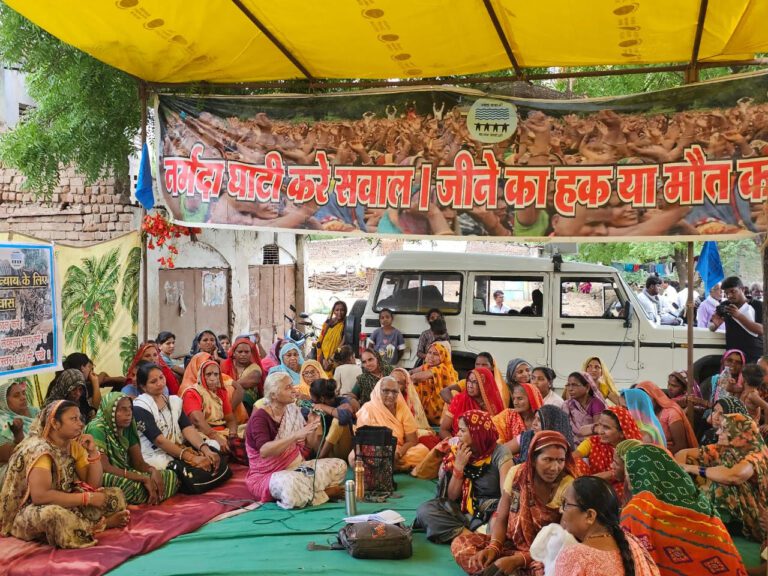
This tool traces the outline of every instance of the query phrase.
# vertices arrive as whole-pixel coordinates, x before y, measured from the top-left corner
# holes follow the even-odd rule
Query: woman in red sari
[[[628,410],[621,406],[612,406],[601,413],[595,425],[596,434],[583,441],[577,448],[577,453],[583,458],[588,458],[588,475],[598,476],[610,482],[622,502],[624,497],[624,480],[618,480],[613,466],[615,449],[620,442],[631,439],[642,441],[642,433]]]
[[[468,410],[481,410],[494,416],[503,410],[502,400],[492,372],[486,368],[476,368],[469,372],[466,382],[466,390],[455,395],[443,415],[441,420],[439,433],[441,438],[449,438],[457,435],[459,418]]]
[[[499,442],[505,444],[517,438],[522,432],[531,428],[535,414],[543,404],[543,399],[537,387],[528,383],[517,383],[512,390],[512,408],[505,409],[492,418],[499,432]]]
[[[531,443],[526,462],[511,468],[504,481],[502,493],[491,535],[473,533],[460,535],[452,541],[451,550],[456,562],[468,574],[480,574],[493,564],[500,573],[522,576],[543,576],[544,568],[541,563],[533,561],[530,554],[530,547],[535,537],[543,526],[561,521],[560,507],[564,493],[575,477],[575,464],[569,444],[562,434],[554,431],[543,431],[536,434]]]
[[[165,377],[169,395],[176,395],[179,390],[179,383],[175,374],[162,359],[159,348],[154,342],[149,342],[142,344],[134,357],[126,374],[124,386],[121,391],[131,397],[138,397],[141,393],[138,389],[136,383],[136,373],[139,363],[144,362],[155,364],[160,367]]]

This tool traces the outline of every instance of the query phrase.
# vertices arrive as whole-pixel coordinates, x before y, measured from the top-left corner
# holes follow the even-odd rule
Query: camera
[[[729,311],[730,303],[728,302],[725,302],[718,304],[716,308],[716,312],[720,317],[725,318],[731,315]]]

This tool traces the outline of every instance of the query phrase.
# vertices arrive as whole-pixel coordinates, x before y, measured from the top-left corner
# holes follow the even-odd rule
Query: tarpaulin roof
[[[768,50],[768,2],[757,0],[592,0],[583,3],[570,0],[278,0],[124,0],[73,2],[54,0],[5,0],[8,5],[62,40],[111,65],[149,82],[174,83],[205,81],[218,83],[267,81],[298,78],[325,79],[356,78],[366,79],[421,78],[462,74],[479,74],[510,68],[620,64],[631,65],[747,60]]]

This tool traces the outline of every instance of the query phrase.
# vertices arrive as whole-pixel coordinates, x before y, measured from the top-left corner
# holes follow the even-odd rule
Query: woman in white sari
[[[166,469],[173,460],[181,460],[187,465],[207,471],[215,471],[219,466],[220,458],[217,451],[219,447],[215,441],[205,438],[192,424],[182,410],[182,400],[177,396],[164,396],[165,378],[161,368],[154,364],[141,364],[137,370],[137,384],[141,394],[133,401],[133,410],[139,434],[143,459],[150,465],[158,469]]]

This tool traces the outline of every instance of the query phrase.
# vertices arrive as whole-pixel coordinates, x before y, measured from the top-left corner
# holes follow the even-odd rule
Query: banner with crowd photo
[[[60,362],[59,351],[60,320],[56,289],[53,246],[10,242],[0,242],[0,377],[16,377],[57,368]]]
[[[59,292],[60,307],[56,309],[56,321],[62,330],[58,348],[51,352],[54,362],[34,367],[43,373],[26,379],[20,372],[9,374],[0,373],[0,382],[23,380],[28,386],[28,400],[37,404],[44,398],[47,388],[62,360],[71,352],[83,352],[93,361],[96,372],[112,376],[124,375],[138,347],[137,328],[138,324],[140,263],[140,241],[138,232],[132,232],[113,240],[86,247],[75,247],[62,244],[48,246],[33,238],[24,237],[24,241],[36,250],[46,249],[53,253],[56,265],[56,288]],[[0,285],[8,275],[0,243]],[[45,325],[46,306],[40,306],[34,320]],[[5,317],[0,309],[0,330]],[[0,242],[7,238],[8,234],[0,236]],[[30,274],[31,284],[35,282],[35,276]],[[0,296],[5,294],[0,286]],[[14,240],[21,236],[14,233]],[[55,284],[50,281],[51,290]]]
[[[523,100],[473,90],[438,87],[314,95],[278,95],[243,97],[189,97],[160,95],[156,104],[160,128],[158,188],[175,221],[196,226],[229,226],[316,232],[539,239],[558,237],[587,241],[607,238],[690,237],[726,238],[765,231],[768,182],[768,74],[761,73],[644,94],[612,98],[572,100]]]

